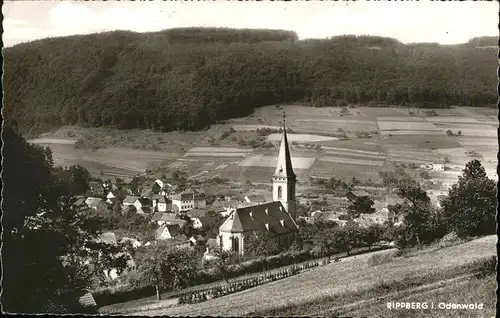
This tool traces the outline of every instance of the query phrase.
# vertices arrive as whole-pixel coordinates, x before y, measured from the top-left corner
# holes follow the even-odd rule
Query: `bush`
[[[99,307],[117,303],[120,303],[138,299],[148,297],[155,295],[156,291],[155,286],[146,286],[138,288],[113,291],[111,290],[105,290],[94,292],[92,294],[96,302]]]

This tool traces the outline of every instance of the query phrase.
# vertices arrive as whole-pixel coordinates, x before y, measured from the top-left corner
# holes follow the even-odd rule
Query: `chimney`
[[[269,223],[265,223],[266,228],[269,232]]]
[[[280,219],[280,222],[283,227],[284,227],[284,219]]]
[[[251,210],[249,213],[250,218],[253,218],[253,214]]]
[[[269,212],[267,207],[265,210],[266,215],[269,215]]]

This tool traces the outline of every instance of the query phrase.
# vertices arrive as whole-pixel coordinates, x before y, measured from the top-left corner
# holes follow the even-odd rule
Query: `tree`
[[[431,178],[429,172],[427,171],[423,171],[420,173],[420,177],[423,179],[427,180]]]
[[[252,256],[265,256],[265,257],[277,254],[281,251],[281,249],[275,237],[274,237],[268,232],[255,232],[250,234],[245,237],[245,255]]]
[[[376,243],[381,240],[384,231],[383,227],[377,224],[373,224],[366,228],[360,229],[361,235],[360,239],[362,243],[367,245],[370,251],[372,246]]]
[[[93,286],[93,269],[84,262],[94,259],[90,264],[95,266],[95,255],[120,252],[118,248],[94,244],[101,232],[102,220],[90,211],[81,212],[72,208],[73,199],[67,183],[61,181],[58,170],[53,169],[51,159],[43,148],[29,144],[9,127],[5,126],[2,135],[4,143],[3,154],[4,155],[2,177],[4,183],[2,204],[3,214],[2,258],[3,280],[2,304],[5,312],[37,313],[74,313],[83,311],[77,299]],[[110,260],[107,265],[121,270],[124,266],[122,257],[116,262]],[[29,182],[18,182],[21,180],[29,180]]]
[[[240,263],[240,256],[235,252],[223,250],[218,250],[216,254],[217,259],[215,263],[215,267],[222,275],[227,284],[229,282],[229,278],[231,271],[231,267],[236,264]]]
[[[454,136],[453,132],[451,130],[447,130],[446,133],[447,136]]]
[[[353,221],[348,221],[343,227],[335,229],[333,236],[334,241],[333,243],[336,249],[341,252],[346,252],[349,257],[350,251],[354,248],[359,246],[360,240],[360,229],[358,224]]]
[[[202,217],[202,222],[203,226],[201,229],[201,231],[206,238],[217,238],[219,231],[220,226],[224,223],[225,219],[220,213],[216,213],[215,211],[208,211],[204,217]]]
[[[458,130],[457,135],[459,136],[463,135],[462,134],[461,130]]]
[[[453,230],[460,236],[471,236],[492,234],[495,233],[496,195],[496,187],[494,181],[489,179],[484,168],[479,160],[475,159],[466,164],[462,174],[459,178],[457,183],[453,185],[449,191],[448,196],[441,201],[445,221],[449,226],[448,230]]]
[[[154,245],[137,270],[139,273],[137,281],[133,283],[140,286],[155,286],[158,300],[160,300],[160,294],[161,290],[176,290],[188,286],[196,281],[198,271],[199,267],[199,263],[195,252],[189,249],[174,249],[159,245]]]
[[[348,208],[348,212],[354,217],[359,217],[360,214],[370,214],[375,212],[375,211],[374,207],[373,209],[374,201],[368,197],[358,197],[360,198],[356,198]]]

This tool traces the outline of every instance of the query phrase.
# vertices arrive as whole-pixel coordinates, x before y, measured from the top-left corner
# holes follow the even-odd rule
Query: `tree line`
[[[280,30],[245,30],[202,28],[185,28],[144,34],[120,31],[39,40],[5,49],[5,117],[11,124],[16,125],[25,133],[37,133],[59,125],[108,126],[123,129],[144,128],[162,131],[183,130],[198,130],[225,119],[249,115],[255,108],[266,105],[294,103],[316,107],[352,104],[373,105],[396,105],[418,107],[447,107],[451,105],[483,106],[496,104],[496,74],[492,67],[496,63],[496,51],[476,47],[496,44],[496,38],[473,39],[470,43],[458,45],[402,44],[398,40],[371,36],[340,36],[322,40],[297,40],[296,33]]]

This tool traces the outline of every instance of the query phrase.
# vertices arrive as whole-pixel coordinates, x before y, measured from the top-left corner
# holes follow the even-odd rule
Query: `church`
[[[231,213],[226,221],[220,226],[218,244],[223,250],[236,252],[243,255],[245,248],[245,239],[257,232],[267,232],[283,246],[288,246],[293,242],[294,236],[298,229],[296,222],[297,215],[295,194],[297,178],[293,170],[288,142],[286,132],[285,120],[283,120],[283,128],[276,170],[272,177],[272,195],[273,201],[241,207],[238,208]]]

